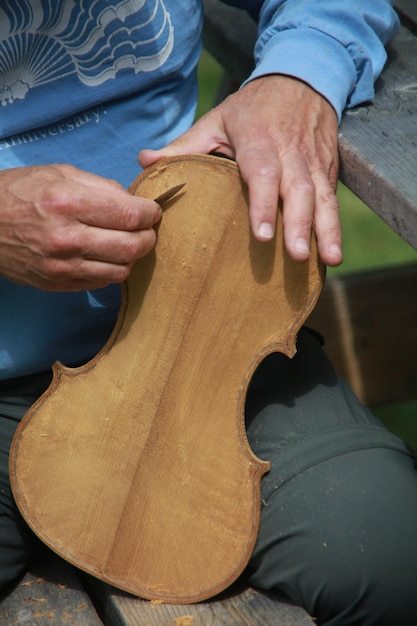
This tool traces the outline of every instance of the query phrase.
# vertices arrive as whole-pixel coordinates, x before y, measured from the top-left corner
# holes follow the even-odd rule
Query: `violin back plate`
[[[309,262],[295,263],[285,252],[280,211],[276,236],[271,243],[256,242],[249,229],[247,189],[234,162],[213,156],[193,155],[167,158],[142,172],[129,191],[137,195],[154,199],[173,186],[186,183],[183,189],[165,204],[154,251],[136,262],[123,291],[123,300],[116,328],[96,358],[80,368],[72,369],[56,363],[52,385],[26,414],[15,436],[9,461],[12,486],[16,502],[29,525],[50,548],[78,567],[119,588],[145,598],[173,603],[197,602],[212,596],[230,585],[246,567],[256,540],[260,513],[260,480],[269,467],[267,459],[259,460],[249,448],[245,431],[244,414],[246,391],[255,368],[266,355],[279,350],[290,357],[294,354],[296,333],[313,308],[324,282],[324,269],[319,260],[314,238]]]

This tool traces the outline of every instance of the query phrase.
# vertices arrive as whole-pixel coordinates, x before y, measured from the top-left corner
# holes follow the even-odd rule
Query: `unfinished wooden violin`
[[[262,244],[254,239],[249,228],[247,191],[234,161],[212,156],[191,155],[166,159],[142,172],[129,191],[139,196],[154,198],[176,185],[187,183],[167,204],[158,229],[156,249],[136,263],[123,290],[123,302],[114,332],[100,353],[87,364],[74,370],[55,363],[52,385],[26,414],[15,436],[10,457],[11,482],[16,501],[27,522],[44,543],[74,565],[119,588],[145,598],[180,603],[196,602],[217,594],[237,578],[249,560],[256,539],[260,513],[260,479],[269,466],[267,461],[256,458],[248,446],[244,423],[245,395],[253,372],[265,355],[278,350],[292,357],[298,330],[314,306],[325,278],[313,237],[310,261],[299,264],[290,259],[284,248],[281,213],[274,241]]]

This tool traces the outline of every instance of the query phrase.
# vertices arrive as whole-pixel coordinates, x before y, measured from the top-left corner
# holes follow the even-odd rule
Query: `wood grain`
[[[314,306],[322,287],[324,275],[313,240],[310,262],[295,263],[284,250],[281,216],[276,238],[268,244],[257,242],[250,233],[246,190],[235,163],[222,158],[198,156],[172,158],[147,170],[131,190],[151,199],[183,181],[187,187],[167,203],[158,231],[157,249],[136,263],[126,286],[124,302],[115,331],[101,353],[86,366],[73,370],[55,365],[52,386],[25,416],[12,445],[10,472],[15,499],[27,521],[45,543],[75,565],[116,586],[146,598],[186,603],[212,596],[231,584],[246,566],[256,539],[260,511],[259,482],[269,463],[257,459],[249,448],[244,428],[244,410],[246,390],[255,367],[268,352],[279,351],[292,356],[297,331]]]
[[[189,605],[163,604],[132,598],[98,581],[90,580],[89,592],[98,604],[98,608],[104,622],[113,626],[270,626],[314,626],[315,622],[304,609],[293,604],[282,596],[273,593],[263,592],[239,584],[235,585],[225,593],[207,602]]]
[[[51,553],[46,550],[39,553],[38,558],[32,565],[31,569],[17,585],[11,594],[0,601],[0,626],[61,626],[65,625],[84,626],[102,626],[102,622],[99,618],[89,596],[73,568]]]

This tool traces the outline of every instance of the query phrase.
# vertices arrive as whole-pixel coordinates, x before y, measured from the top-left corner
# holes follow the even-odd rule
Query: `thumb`
[[[224,151],[225,141],[224,134],[220,132],[215,121],[214,110],[199,120],[187,131],[161,149],[157,150],[145,149],[140,152],[138,159],[141,166],[145,168],[159,160],[166,157],[195,153],[200,154],[209,154],[212,152]]]

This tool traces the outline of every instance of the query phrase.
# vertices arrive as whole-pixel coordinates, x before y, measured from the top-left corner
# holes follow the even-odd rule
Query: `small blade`
[[[164,192],[153,200],[161,206],[175,195],[184,187],[186,183],[182,183],[171,188]]]

